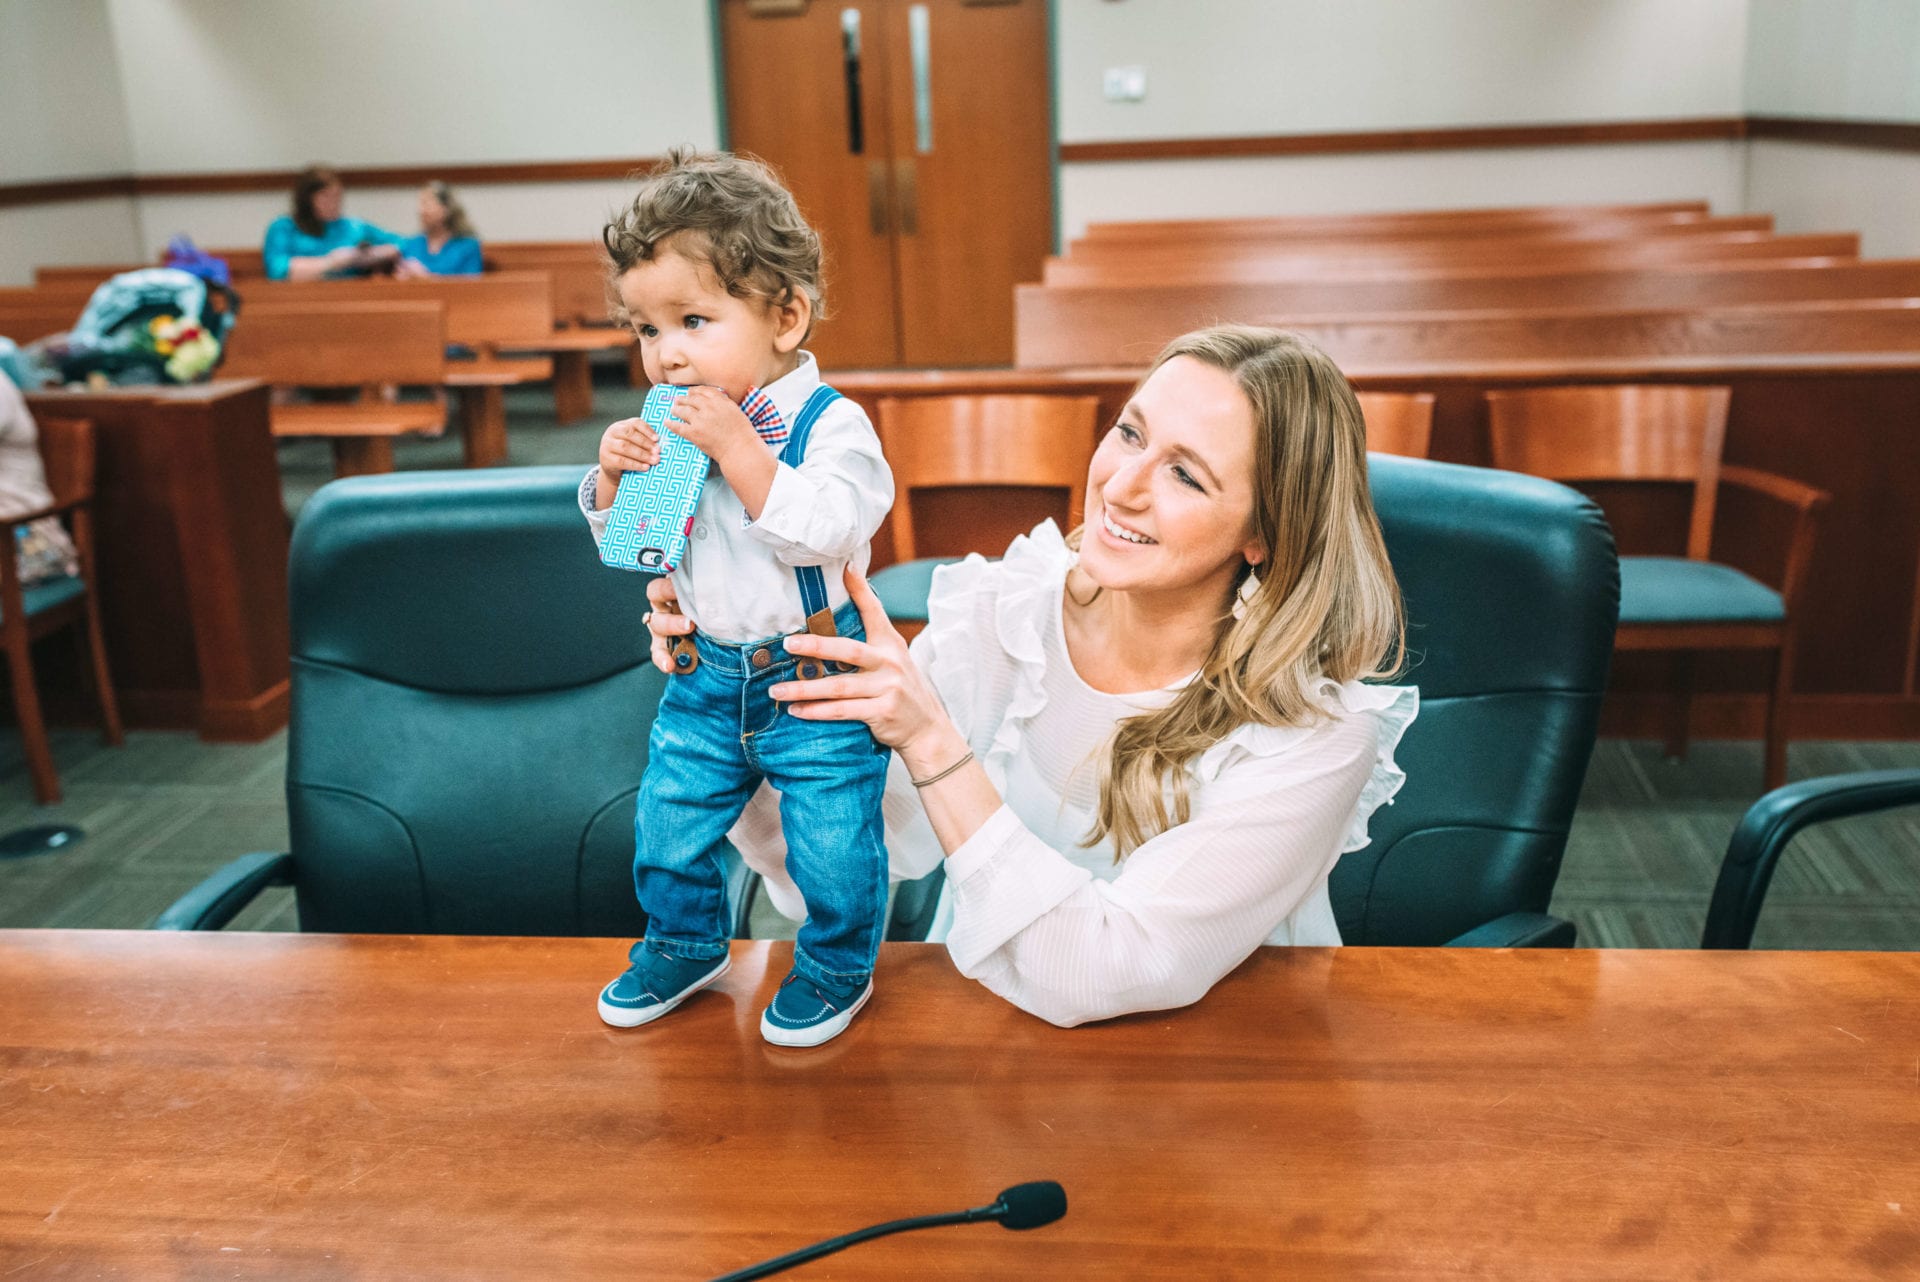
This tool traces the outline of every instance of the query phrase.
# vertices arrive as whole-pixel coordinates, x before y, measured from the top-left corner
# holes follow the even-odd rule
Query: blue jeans
[[[646,947],[671,957],[712,960],[726,953],[731,932],[721,859],[727,835],[763,778],[780,791],[788,870],[805,900],[809,916],[798,931],[794,968],[810,979],[840,988],[863,986],[871,973],[884,932],[888,879],[881,806],[889,755],[862,722],[815,722],[796,718],[766,694],[773,684],[797,679],[781,636],[740,646],[695,636],[700,662],[692,672],[670,676],[653,728],[637,807],[635,881],[640,904],[649,916]],[[857,611],[849,602],[835,614],[840,635],[864,640]]]

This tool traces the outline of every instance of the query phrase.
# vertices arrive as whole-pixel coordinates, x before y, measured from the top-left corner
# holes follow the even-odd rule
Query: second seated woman
[[[478,275],[483,269],[481,245],[461,202],[447,183],[435,180],[422,188],[417,201],[421,232],[400,242],[401,261],[395,273],[403,277],[431,275]]]

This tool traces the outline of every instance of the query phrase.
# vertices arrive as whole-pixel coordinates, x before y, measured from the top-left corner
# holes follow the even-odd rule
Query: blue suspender
[[[822,383],[811,395],[791,428],[789,437],[779,457],[782,462],[797,469],[803,459],[813,426],[825,410],[841,398],[841,393]],[[807,630],[820,635],[836,635],[837,631],[828,608],[828,598],[823,571],[820,566],[796,566],[795,571],[804,612],[807,617]],[[801,659],[797,665],[797,675],[806,678],[823,675],[817,660]]]

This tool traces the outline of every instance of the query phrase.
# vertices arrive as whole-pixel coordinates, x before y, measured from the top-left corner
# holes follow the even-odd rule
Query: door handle
[[[913,86],[916,150],[922,156],[933,152],[933,126],[931,93],[930,10],[928,4],[913,4],[908,11],[909,41]]]
[[[847,111],[848,144],[850,155],[861,155],[864,150],[861,62],[861,15],[858,9],[849,7],[842,10],[840,16],[842,39],[843,70]]]
[[[899,230],[902,235],[917,235],[917,163],[911,156],[895,160],[895,182],[898,195],[899,221]]]

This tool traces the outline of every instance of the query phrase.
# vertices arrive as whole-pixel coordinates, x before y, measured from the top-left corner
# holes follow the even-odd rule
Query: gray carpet
[[[135,732],[121,750],[105,749],[90,729],[59,729],[53,744],[67,798],[56,808],[34,807],[16,733],[0,728],[0,833],[40,823],[73,823],[88,831],[84,841],[55,853],[0,861],[0,927],[145,927],[170,901],[227,860],[249,851],[285,849],[284,735],[256,745],[205,744],[186,733]],[[1576,922],[1582,944],[1607,947],[1694,947],[1728,835],[1760,787],[1759,747],[1748,743],[1699,743],[1683,764],[1664,761],[1654,743],[1602,742],[1586,783],[1552,909]],[[1755,942],[1758,947],[1905,949],[1920,946],[1920,808],[1817,828],[1794,845],[1775,880]],[[544,389],[516,389],[508,394],[511,464],[590,463],[605,423],[637,411],[641,394],[602,380],[592,422],[556,428]],[[1920,767],[1920,743],[1795,744],[1789,757],[1793,779],[1865,768]],[[280,446],[286,498],[293,513],[330,477],[330,456],[323,442],[289,441]],[[396,459],[402,470],[460,467],[459,441],[402,441]],[[241,915],[235,928],[294,929],[291,890],[271,890]],[[767,917],[763,934],[781,928]]]

